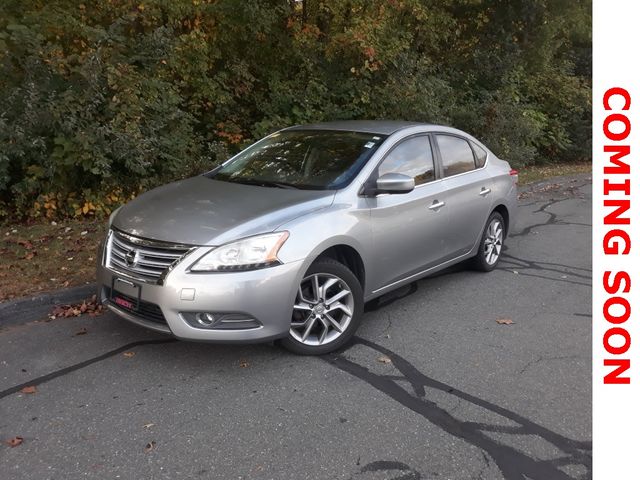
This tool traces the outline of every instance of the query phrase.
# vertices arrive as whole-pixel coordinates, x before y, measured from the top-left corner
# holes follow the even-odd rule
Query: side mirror
[[[414,178],[404,174],[396,173],[386,173],[378,178],[376,181],[376,193],[400,194],[404,193],[408,193],[414,190],[415,186],[415,182]]]

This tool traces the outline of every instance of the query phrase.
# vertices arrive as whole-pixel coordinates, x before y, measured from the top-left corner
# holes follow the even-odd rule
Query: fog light
[[[245,330],[261,328],[263,324],[249,314],[230,312],[180,312],[180,315],[184,321],[192,327],[199,329],[214,330]]]
[[[207,327],[213,325],[216,319],[214,315],[212,313],[208,313],[204,312],[206,313],[197,313],[195,317],[197,322],[201,325]]]

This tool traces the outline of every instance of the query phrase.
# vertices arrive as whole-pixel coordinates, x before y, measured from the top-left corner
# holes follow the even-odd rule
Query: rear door
[[[443,185],[437,178],[431,139],[428,134],[419,134],[400,141],[384,158],[373,175],[372,181],[386,173],[402,173],[413,177],[416,184],[414,191],[404,194],[382,194],[366,200],[370,208],[374,248],[376,253],[371,270],[372,286],[373,291],[439,263],[441,258],[445,242],[443,234],[447,227],[448,220],[447,207],[442,201]]]
[[[474,245],[480,234],[489,215],[492,202],[492,181],[485,167],[486,153],[482,148],[463,137],[451,134],[437,133],[434,136],[443,177],[443,182],[446,192],[443,197],[448,209],[449,221],[445,232],[447,251],[446,256],[447,260],[460,256],[468,252]]]

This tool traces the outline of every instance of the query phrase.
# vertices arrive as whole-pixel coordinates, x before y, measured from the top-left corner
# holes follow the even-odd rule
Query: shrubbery
[[[264,0],[247,2],[230,0],[71,1],[4,0],[0,13],[0,218],[105,214],[130,195],[163,182],[205,170],[251,141],[286,125],[333,119],[372,118],[403,119],[445,123],[470,131],[515,165],[586,158],[590,155],[591,29],[590,2],[443,0]]]

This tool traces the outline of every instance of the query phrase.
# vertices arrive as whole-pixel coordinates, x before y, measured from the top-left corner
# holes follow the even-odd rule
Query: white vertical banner
[[[593,430],[594,480],[640,479],[640,442],[637,438],[640,427],[640,3],[636,0],[593,0],[593,299]]]

